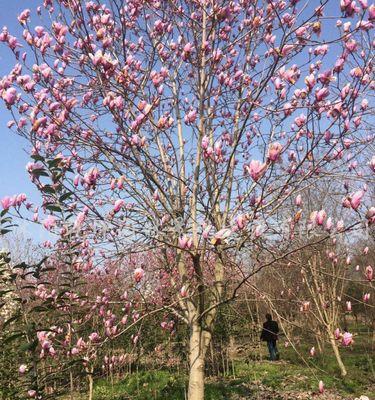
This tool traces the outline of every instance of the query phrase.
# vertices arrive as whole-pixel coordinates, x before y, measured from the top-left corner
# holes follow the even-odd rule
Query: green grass
[[[305,344],[298,346],[297,350],[304,357],[306,364],[301,358],[291,347],[287,348],[280,347],[281,361],[277,362],[261,361],[246,361],[242,359],[235,362],[235,376],[223,377],[210,377],[206,378],[205,400],[236,400],[240,397],[250,399],[263,388],[273,389],[279,393],[288,392],[316,392],[319,380],[323,381],[327,390],[341,395],[346,399],[353,399],[362,395],[366,395],[370,398],[375,398],[374,362],[369,344],[358,337],[355,344],[352,348],[340,348],[342,358],[348,370],[348,374],[345,378],[341,377],[335,359],[329,346],[325,348],[324,354],[313,358],[309,357],[309,351],[311,344]],[[165,369],[159,370],[141,371],[129,375],[120,381],[113,384],[104,379],[96,380],[94,390],[94,400],[184,400],[187,387],[187,376]],[[76,400],[87,399],[83,393],[81,398],[77,395]],[[264,348],[264,356],[267,354]]]
[[[340,394],[347,399],[364,394],[372,398],[375,394],[374,390],[370,390],[371,374],[366,372],[367,365],[358,353],[347,358],[349,370],[348,378],[342,379],[336,370],[333,359],[326,357],[322,359],[315,359],[316,366],[309,368],[305,366],[291,353],[285,352],[284,356],[288,359],[274,363],[267,361],[252,362],[248,364],[243,361],[235,362],[235,377],[207,378],[205,400],[223,400],[236,399],[241,396],[251,399],[251,395],[257,392],[258,384],[282,392],[317,391],[318,380],[323,380],[327,389]],[[94,400],[184,400],[187,386],[187,379],[185,375],[179,375],[167,370],[159,370],[155,371],[144,371],[132,374],[119,382],[112,384],[106,380],[100,380],[96,382],[94,392]],[[324,365],[325,371],[319,370]]]
[[[98,381],[94,390],[94,400],[164,400],[168,399],[179,400],[184,400],[187,387],[187,380],[185,375],[177,375],[165,370],[159,370],[157,371],[151,371],[135,373],[129,376],[125,379],[112,385],[108,381],[104,380]],[[246,394],[246,390],[238,385],[236,381],[211,381],[206,384],[205,393],[205,399],[210,400],[227,400],[233,393],[242,394]]]

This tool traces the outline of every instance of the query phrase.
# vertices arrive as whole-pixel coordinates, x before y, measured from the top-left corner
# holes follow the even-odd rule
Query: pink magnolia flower
[[[375,207],[371,207],[367,210],[366,217],[369,221],[370,225],[371,223],[375,223]]]
[[[254,234],[255,238],[259,238],[263,234],[264,230],[263,226],[261,225],[257,225],[254,230]]]
[[[329,89],[326,87],[322,87],[324,88],[319,89],[315,92],[315,96],[317,101],[321,101],[325,99],[329,94]]]
[[[344,222],[343,220],[339,220],[336,225],[336,228],[338,232],[339,232],[343,231],[345,227]]]
[[[215,244],[220,244],[223,240],[227,239],[232,233],[231,229],[225,228],[224,228],[220,230],[215,234],[213,239],[212,240],[212,244],[217,245]]]
[[[202,234],[203,238],[206,239],[209,237],[209,234],[212,228],[212,225],[207,225],[209,226],[205,226],[203,231]]]
[[[180,293],[181,297],[186,297],[188,293],[186,286],[182,286],[181,291],[180,289]]]
[[[351,333],[347,332],[345,332],[342,336],[341,344],[344,346],[348,346],[352,344],[353,342],[353,335]]]
[[[245,168],[247,172],[256,183],[263,175],[265,171],[267,166],[266,163],[263,163],[258,160],[252,160],[249,165],[245,166]]]
[[[96,332],[94,332],[89,335],[89,340],[93,342],[98,342],[100,338],[99,334]]]
[[[192,238],[188,237],[187,235],[183,235],[178,238],[178,244],[180,248],[185,249],[190,249],[192,246]]]
[[[194,109],[194,110],[189,111],[187,115],[184,118],[185,123],[190,124],[195,122],[197,117],[197,110]]]
[[[203,149],[206,150],[209,146],[209,137],[205,135],[206,136],[203,136],[201,143]],[[375,163],[375,157],[374,159],[374,165]]]
[[[317,224],[321,226],[324,222],[327,216],[326,212],[324,211],[326,210],[319,210],[321,211],[317,212],[316,216],[316,220],[315,220]]]
[[[140,267],[139,267],[135,269],[133,273],[134,278],[137,283],[139,283],[142,279],[143,278],[145,273],[143,269]]]
[[[375,4],[371,4],[369,8],[368,9],[369,20],[372,21],[374,21],[375,19]]]
[[[363,300],[366,304],[370,299],[370,293],[365,293],[363,296]]]
[[[77,229],[81,227],[86,217],[86,213],[84,212],[80,212],[77,216],[75,221],[74,224],[74,228]]]
[[[368,265],[365,269],[365,275],[367,280],[371,282],[373,279],[374,274],[373,269],[371,265]]]
[[[160,199],[159,193],[158,189],[156,189],[153,194],[153,197],[154,201],[159,201]]]
[[[346,310],[349,312],[353,311],[352,310],[352,306],[351,301],[347,301],[346,304]]]
[[[24,25],[29,17],[31,12],[30,9],[24,9],[17,18],[19,22],[23,25]]]
[[[89,186],[93,186],[95,185],[97,180],[99,177],[99,173],[98,169],[94,167],[85,174],[83,179],[85,184],[86,183]]]
[[[361,190],[360,190],[351,195],[350,199],[350,203],[351,207],[355,210],[357,210],[359,206],[364,195],[364,192]]]
[[[71,354],[74,355],[80,354],[79,353],[79,349],[78,349],[75,347],[73,347],[71,351]]]
[[[13,201],[14,205],[20,206],[23,203],[27,200],[27,198],[26,194],[22,193],[15,196],[15,200]]]
[[[349,208],[351,207],[351,203],[349,198],[348,197],[344,197],[342,200],[342,206],[345,208]]]
[[[329,217],[326,222],[326,230],[329,231],[331,230],[333,226],[333,222],[331,217]]]
[[[56,217],[52,216],[53,215],[48,215],[48,217],[43,221],[43,225],[46,229],[50,231],[56,224]]]
[[[123,207],[125,203],[126,202],[122,199],[119,199],[115,202],[113,210],[115,214],[116,213],[119,212]]]
[[[1,200],[1,204],[4,210],[6,210],[10,208],[13,204],[13,199],[8,196],[7,196],[2,199]]]
[[[319,381],[318,389],[319,387],[319,392],[322,393],[324,392],[324,384],[322,380]]]
[[[336,340],[340,339],[341,335],[340,329],[339,328],[336,328],[335,332],[334,330],[334,336]]]
[[[37,394],[38,393],[34,390],[29,389],[27,393],[30,398],[35,398]]]
[[[13,105],[16,102],[17,98],[17,91],[15,88],[11,87],[12,88],[8,88],[3,94],[2,97],[3,99],[6,103],[9,106]]]
[[[313,347],[310,349],[310,353],[311,357],[314,357],[316,353],[315,348],[316,347]]]
[[[302,197],[299,193],[299,196],[298,194],[295,200],[295,204],[298,206],[301,206],[302,204]]]
[[[247,218],[245,214],[240,214],[236,219],[236,224],[239,230],[243,229],[246,225],[247,221]]]
[[[276,142],[272,143],[271,143],[268,150],[268,159],[273,162],[277,161],[280,157],[280,156],[282,150],[282,146],[280,143]]]
[[[375,171],[375,156],[373,156],[370,161],[369,163],[370,167],[374,173]]]
[[[20,374],[24,374],[27,370],[27,365],[23,364],[22,363],[19,367],[19,372]]]

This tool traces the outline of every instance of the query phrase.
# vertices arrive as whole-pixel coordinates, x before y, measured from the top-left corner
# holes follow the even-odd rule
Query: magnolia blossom
[[[180,248],[185,249],[191,249],[193,243],[192,242],[192,238],[188,237],[187,235],[183,235],[178,238],[178,244]]]
[[[331,230],[333,226],[333,222],[331,217],[329,217],[326,222],[326,230],[329,231]]]
[[[143,278],[145,273],[143,269],[140,267],[139,267],[135,269],[133,273],[134,278],[137,283],[139,283],[142,279]]]
[[[194,110],[189,111],[184,118],[184,120],[186,124],[190,124],[195,122],[197,117],[197,110],[194,109]]]
[[[313,358],[314,357],[316,353],[314,345],[310,350],[310,354]]]
[[[326,212],[324,210],[320,210],[316,215],[316,219],[315,220],[318,225],[323,225],[324,222],[327,216]]]
[[[181,297],[186,297],[188,293],[186,286],[182,286],[181,290],[180,288],[180,293]]]
[[[279,158],[282,150],[282,146],[280,143],[276,142],[275,143],[271,143],[268,150],[268,159],[273,162],[277,161]]]
[[[22,363],[19,367],[19,372],[20,374],[24,374],[27,370],[27,365],[23,364]]]
[[[48,217],[43,221],[43,225],[46,229],[50,231],[56,224],[56,217],[52,216],[53,215],[48,215]]]
[[[357,210],[359,206],[364,195],[364,192],[361,190],[360,190],[351,195],[350,199],[350,203],[351,207],[355,210]]]
[[[256,182],[262,177],[266,169],[267,165],[258,160],[252,160],[249,165],[245,165],[246,172],[250,175],[252,179]]]
[[[369,279],[370,283],[373,279],[373,275],[374,275],[373,269],[371,265],[368,265],[365,270],[365,275],[368,281]]]
[[[367,210],[366,214],[366,218],[369,220],[369,224],[375,223],[375,207],[371,207]]]
[[[99,341],[100,337],[98,333],[96,332],[92,332],[89,336],[90,341],[95,342]]]
[[[220,230],[215,234],[213,239],[212,240],[212,244],[219,244],[224,240],[228,238],[232,233],[231,229],[225,228],[224,228]]]
[[[23,25],[25,24],[29,17],[31,12],[30,9],[24,9],[17,18],[19,22]]]
[[[324,384],[322,380],[319,381],[318,389],[319,387],[319,392],[322,393],[324,392]]]
[[[241,214],[236,218],[236,222],[238,229],[242,229],[246,226],[247,220],[247,216],[245,214]]]
[[[13,199],[8,196],[5,197],[0,201],[3,208],[5,210],[9,209],[13,204]]]
[[[123,207],[125,203],[125,201],[121,199],[119,199],[115,202],[113,210],[114,212],[115,213],[119,212]]]
[[[342,336],[341,344],[344,346],[348,346],[353,343],[353,335],[351,333],[347,332],[345,332]]]
[[[363,296],[363,300],[366,304],[370,299],[370,293],[365,293]]]
[[[11,87],[12,88],[8,88],[3,94],[2,97],[6,104],[9,106],[13,105],[16,102],[17,98],[17,91],[15,88]]]
[[[210,231],[211,231],[212,227],[212,225],[207,225],[206,227],[205,225],[202,233],[202,235],[204,239],[208,239]]]
[[[299,196],[298,194],[295,200],[295,204],[298,206],[301,206],[302,204],[302,197],[299,193]]]

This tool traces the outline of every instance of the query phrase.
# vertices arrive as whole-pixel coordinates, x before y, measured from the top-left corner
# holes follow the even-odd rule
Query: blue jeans
[[[268,348],[270,356],[270,360],[273,361],[275,361],[277,358],[278,352],[276,342],[276,340],[270,340],[272,341],[267,341]]]

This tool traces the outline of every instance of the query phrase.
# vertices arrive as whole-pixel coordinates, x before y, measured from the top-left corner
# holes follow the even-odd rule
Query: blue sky
[[[0,133],[1,137],[0,154],[0,199],[5,196],[24,192],[32,202],[40,203],[40,195],[31,182],[25,169],[26,164],[30,161],[27,151],[28,146],[27,142],[15,134],[7,128],[7,122],[11,119],[11,115],[4,105],[4,101],[0,103]],[[23,9],[27,8],[34,9],[41,4],[41,0],[0,0],[0,30],[3,26],[7,26],[11,34],[20,38],[23,29],[18,22],[17,16]],[[5,45],[1,44],[0,49],[0,75],[1,77],[9,73],[15,63],[12,53]],[[18,221],[21,230],[27,235],[32,235],[36,241],[46,239],[46,234],[45,230],[34,224]]]

